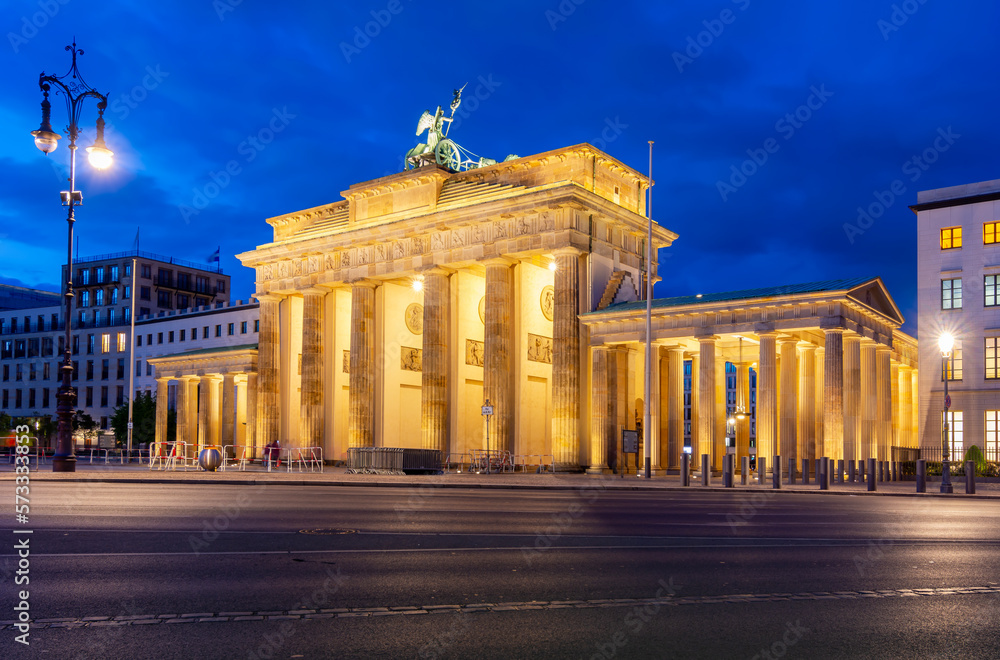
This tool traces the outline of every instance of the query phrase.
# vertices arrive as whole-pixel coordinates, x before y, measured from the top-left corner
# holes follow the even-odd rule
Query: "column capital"
[[[800,340],[798,338],[792,337],[783,336],[779,336],[776,342],[780,345],[794,344],[797,346]]]
[[[358,278],[360,279],[353,280],[349,282],[351,288],[368,288],[373,290],[379,287],[383,283],[380,281],[367,278]]]
[[[585,251],[575,247],[569,246],[565,246],[554,249],[551,253],[554,257],[563,256],[573,256],[578,257],[584,255]]]
[[[170,380],[174,380],[175,379],[171,377],[156,377],[155,381],[159,384],[169,384]]]
[[[300,290],[300,292],[303,296],[308,295],[314,295],[325,296],[330,290],[326,288],[314,285]]]
[[[449,276],[455,272],[457,272],[453,269],[447,268],[437,264],[430,264],[432,265],[423,266],[416,269],[417,272],[422,275],[434,275]]]
[[[518,260],[510,257],[502,256],[497,256],[480,261],[485,266],[501,266],[510,267],[518,263]]]
[[[890,346],[880,343],[876,344],[876,353],[890,352],[893,350]]]
[[[277,294],[269,293],[255,293],[252,297],[256,298],[258,302],[262,303],[269,302],[280,302],[285,297]]]
[[[696,338],[699,343],[713,343],[719,340],[721,337],[717,335],[713,334],[708,334],[706,335],[696,335],[695,339]]]
[[[826,335],[837,333],[844,335],[847,331],[847,329],[841,326],[832,326],[828,327],[824,326],[825,320],[821,324],[821,328]]]

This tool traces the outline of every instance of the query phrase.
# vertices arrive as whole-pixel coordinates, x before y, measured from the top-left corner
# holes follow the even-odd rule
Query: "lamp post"
[[[70,158],[69,191],[60,193],[63,205],[68,206],[68,241],[64,304],[65,341],[61,374],[61,384],[57,396],[58,431],[53,466],[53,472],[74,472],[76,463],[72,435],[72,420],[75,392],[71,382],[73,368],[71,359],[72,341],[73,259],[72,249],[73,241],[74,207],[82,203],[82,194],[75,189],[76,140],[79,136],[79,122],[84,100],[89,97],[96,99],[98,112],[95,143],[87,149],[91,165],[100,170],[110,166],[113,155],[104,142],[104,122],[103,113],[107,106],[107,96],[99,93],[85,82],[77,67],[77,54],[82,55],[84,51],[76,48],[75,42],[65,48],[72,53],[72,66],[64,76],[46,76],[43,70],[39,78],[39,87],[43,94],[41,127],[31,133],[39,150],[47,155],[55,150],[61,136],[53,131],[50,122],[49,91],[55,86],[55,93],[65,97],[70,122],[65,132],[69,139]]]
[[[949,333],[945,333],[939,337],[939,347],[942,353],[943,361],[944,396],[944,413],[942,437],[942,451],[943,455],[942,468],[942,480],[940,488],[940,493],[953,493],[953,488],[950,477],[949,450],[949,418],[950,398],[948,394],[948,382],[949,378],[948,367],[948,359],[950,358],[954,343],[953,337]]]

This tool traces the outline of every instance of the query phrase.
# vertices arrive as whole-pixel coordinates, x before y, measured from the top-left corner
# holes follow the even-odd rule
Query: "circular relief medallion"
[[[485,326],[485,296],[481,298],[478,307],[478,311],[481,321]]]
[[[550,285],[543,288],[540,297],[540,308],[545,318],[549,321],[553,321],[554,315],[554,287]]]
[[[417,303],[412,303],[405,309],[404,318],[406,326],[411,333],[418,335],[422,334],[423,316],[423,306]]]

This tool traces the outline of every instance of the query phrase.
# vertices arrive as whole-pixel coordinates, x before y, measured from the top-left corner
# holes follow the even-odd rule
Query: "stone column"
[[[798,401],[798,368],[797,339],[783,339],[779,342],[781,355],[780,373],[781,387],[779,442],[779,454],[783,460],[782,472],[787,471],[788,459],[798,459],[797,423]]]
[[[870,458],[877,458],[877,417],[876,362],[876,351],[875,342],[864,337],[861,341],[860,355],[861,385],[860,399],[861,403],[861,416],[860,449],[858,453],[858,459],[863,460]]]
[[[844,461],[857,461],[860,457],[859,453],[861,422],[860,410],[861,406],[861,337],[852,333],[844,336]]]
[[[824,447],[825,429],[825,348],[817,346],[815,360],[815,380],[816,384],[815,391],[815,443],[809,455],[814,459],[820,456],[823,452]]]
[[[494,414],[490,419],[490,441],[497,449],[509,451],[513,449],[513,408],[515,401],[512,384],[513,374],[513,361],[515,350],[513,332],[514,279],[510,260],[503,258],[486,260],[485,323],[485,346],[484,395],[494,408]],[[556,410],[555,361],[554,356],[553,371],[553,431],[555,431]],[[556,438],[553,436],[553,453],[557,463],[563,462],[563,447],[557,452]],[[559,297],[557,293],[555,318],[559,318]],[[558,390],[565,395],[566,385],[564,381]],[[565,307],[565,292],[562,303]]]
[[[701,367],[700,353],[696,352],[689,352],[681,356],[681,412],[682,424],[681,447],[678,451],[683,451],[684,441],[684,427],[687,427],[688,442],[691,448],[693,464],[700,465],[699,415],[700,405],[700,394],[699,375]],[[689,395],[689,411],[685,419],[684,402],[685,386]],[[691,361],[689,381],[685,384],[685,376],[684,365],[687,360]]]
[[[269,444],[279,439],[279,420],[280,410],[279,387],[279,305],[282,297],[271,294],[262,294],[255,297],[260,301],[260,326],[258,338],[258,380],[256,413],[257,427],[257,440],[261,446]]]
[[[737,395],[736,401],[737,407],[742,400],[744,411],[746,416],[744,420],[737,420],[736,427],[737,455],[741,458],[749,456],[750,426],[750,416],[749,367],[747,363],[742,363],[737,366]]]
[[[189,400],[190,386],[188,377],[181,377],[177,379],[176,388],[176,441],[181,442],[190,443],[190,407]]]
[[[303,290],[302,336],[300,410],[298,447],[322,447],[325,423],[323,405],[323,370],[324,358],[323,335],[324,302],[327,290],[316,287],[311,287]]]
[[[370,280],[361,280],[352,283],[351,332],[349,388],[349,416],[348,447],[374,447],[374,402],[376,382],[376,375],[374,349],[376,327],[374,318],[375,292],[378,283]]]
[[[245,374],[239,374],[234,377],[234,384],[235,426],[234,428],[235,436],[233,444],[237,446],[243,447],[247,445],[248,436],[247,419],[247,378]]]
[[[259,440],[260,437],[257,431],[257,415],[258,389],[257,385],[258,381],[258,374],[254,372],[247,374],[246,430],[246,435],[245,442],[247,446],[254,448],[253,457],[261,457],[260,450],[262,446]]]
[[[911,426],[911,448],[917,448],[920,444],[918,435],[919,431],[918,380],[919,373],[917,368],[912,368],[911,375],[911,391],[912,395],[911,416],[910,424]]]
[[[814,459],[815,439],[816,396],[815,353],[816,347],[810,344],[802,347],[799,362],[799,390],[798,394],[799,414],[796,449],[796,455],[798,459]]]
[[[217,376],[214,376],[208,379],[209,395],[208,427],[206,445],[218,445],[222,444],[221,440],[222,408],[222,379]]]
[[[844,376],[843,359],[843,328],[829,328],[824,330],[825,336],[824,431],[823,456],[833,457],[841,454],[843,445],[843,380]]]
[[[555,299],[554,304],[552,372],[552,447],[556,463],[579,466],[579,364],[580,360],[578,311],[579,303],[579,251],[572,248],[561,248],[554,252],[556,267],[554,278]],[[655,435],[650,428],[650,439]],[[645,401],[644,405],[649,406],[651,402]],[[655,446],[651,445],[655,457]]]
[[[421,395],[421,435],[423,448],[439,450],[446,454],[448,450],[448,334],[450,292],[449,273],[441,268],[433,268],[423,273],[423,313]]]
[[[650,376],[650,402],[646,405],[650,405],[650,430],[651,454],[651,473],[661,470],[665,463],[661,463],[661,439],[659,431],[661,413],[659,358],[658,358],[660,347],[654,343],[651,347],[651,355],[649,362],[651,371]],[[640,463],[644,465],[644,459],[640,456]]]
[[[198,390],[197,438],[197,451],[196,456],[199,455],[204,446],[211,443],[211,436],[209,427],[210,423],[211,395],[211,380],[203,376],[197,386]]]
[[[671,347],[668,351],[668,389],[667,393],[668,407],[668,436],[667,441],[669,461],[668,466],[672,468],[679,467],[681,454],[684,446],[684,349],[680,347]]]
[[[898,445],[904,447],[911,447],[915,446],[911,423],[913,399],[911,369],[908,365],[899,364],[899,408],[895,415],[899,425],[899,432]]]
[[[620,454],[621,429],[627,428],[624,416],[626,408],[624,401],[625,379],[627,375],[627,355],[622,347],[608,347],[607,352],[607,383],[606,388],[608,417],[605,436],[606,446],[606,460],[609,468],[621,469],[623,458]]]
[[[726,369],[726,361],[720,349],[715,351],[715,394],[714,398],[715,404],[715,424],[716,428],[712,454],[712,462],[713,470],[721,471],[723,467],[723,458],[726,454],[727,420]]]
[[[608,349],[603,346],[592,347],[591,402],[592,413],[591,418],[590,453],[590,465],[587,473],[600,474],[608,468],[608,459],[609,441],[614,442],[614,433],[611,421],[611,408],[608,395]]]
[[[221,432],[220,443],[224,446],[230,446],[234,444],[234,420],[236,412],[235,385],[235,374],[229,373],[224,373],[222,383],[222,403]]]
[[[170,378],[157,377],[156,380],[157,386],[156,397],[155,420],[155,434],[154,438],[155,442],[167,442],[167,429],[169,397],[169,388]]]
[[[718,336],[713,335],[705,337],[698,337],[699,345],[698,398],[698,444],[696,448],[692,445],[692,452],[699,455],[708,454],[711,458],[715,453],[717,437],[716,360],[716,343]]]
[[[762,457],[766,459],[768,463],[773,465],[773,458],[777,453],[778,414],[777,405],[777,370],[776,333],[772,332],[759,333],[760,343],[759,371],[757,379],[758,394],[757,399],[757,453],[758,459]]]
[[[892,436],[892,380],[890,356],[891,350],[888,346],[878,345],[876,349],[876,397],[877,411],[876,415],[877,429],[876,433],[877,441],[877,452],[876,456],[879,461],[889,461]]]
[[[893,461],[892,448],[898,446],[903,446],[901,439],[901,431],[898,414],[901,408],[900,387],[900,364],[891,359],[891,399],[890,420],[891,432],[887,460]]]

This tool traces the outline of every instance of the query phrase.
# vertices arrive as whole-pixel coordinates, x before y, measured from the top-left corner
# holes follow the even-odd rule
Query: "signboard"
[[[638,453],[639,442],[638,431],[634,430],[622,430],[623,435],[622,439],[623,453]]]
[[[489,416],[494,414],[494,409],[492,405],[485,405],[483,406],[482,407],[482,415]]]

